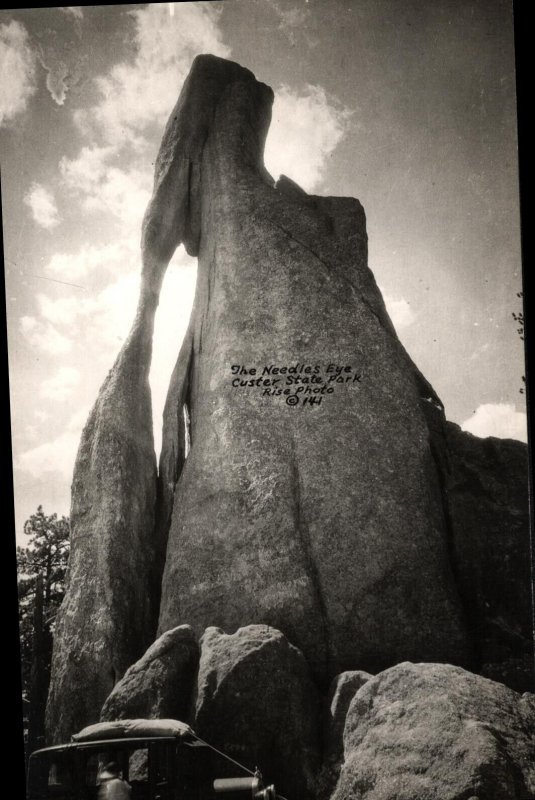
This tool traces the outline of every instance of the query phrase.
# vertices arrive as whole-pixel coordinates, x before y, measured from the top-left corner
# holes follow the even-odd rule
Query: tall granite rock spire
[[[166,543],[155,534],[155,507],[157,488],[157,474],[152,425],[151,395],[148,380],[151,360],[154,319],[163,278],[169,259],[145,240],[142,249],[142,277],[139,303],[131,331],[103,385],[83,431],[74,470],[71,506],[71,549],[66,596],[59,612],[55,630],[50,691],[47,706],[47,736],[52,741],[67,741],[72,732],[97,719],[101,706],[115,684],[152,641],[158,613],[159,586]]]
[[[179,184],[174,185],[183,239],[199,260],[197,288],[190,326],[171,384],[165,414],[160,479],[160,523],[170,522],[160,613],[160,632],[187,621],[200,633],[209,624],[231,631],[248,622],[264,622],[282,631],[303,652],[321,680],[349,667],[375,670],[404,659],[468,662],[469,656],[460,604],[449,565],[447,536],[437,468],[431,447],[426,405],[440,403],[411,362],[398,340],[367,262],[367,238],[363,207],[355,199],[310,196],[285,177],[275,184],[263,167],[263,146],[270,118],[272,91],[243,69],[210,56],[197,58],[165,134],[162,157],[167,161],[174,141]],[[182,442],[185,407],[191,448],[185,462]],[[189,162],[186,170],[182,141],[187,143]],[[203,115],[192,112],[202,96]],[[305,397],[321,399],[321,403],[303,405]],[[328,381],[341,368],[340,381]],[[289,376],[294,382],[285,396]]]

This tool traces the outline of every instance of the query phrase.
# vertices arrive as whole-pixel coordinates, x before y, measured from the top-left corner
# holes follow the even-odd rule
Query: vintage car
[[[252,771],[202,740],[185,724],[176,720],[123,720],[115,722],[99,723],[88,727],[72,737],[71,743],[36,750],[29,758],[27,800],[98,800],[103,766],[113,761],[120,770],[122,777],[131,788],[131,800],[205,800],[221,795],[221,800],[253,798],[257,800],[278,800],[274,787],[263,787],[261,774]]]

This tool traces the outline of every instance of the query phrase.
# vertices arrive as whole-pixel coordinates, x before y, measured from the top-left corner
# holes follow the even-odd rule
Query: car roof
[[[56,753],[64,751],[83,749],[106,749],[112,747],[123,747],[147,745],[152,742],[180,742],[188,746],[202,747],[207,746],[199,741],[191,742],[184,742],[183,738],[171,735],[165,736],[152,735],[154,736],[110,738],[95,740],[89,740],[77,742],[73,742],[42,748],[33,752],[30,757],[51,753]]]

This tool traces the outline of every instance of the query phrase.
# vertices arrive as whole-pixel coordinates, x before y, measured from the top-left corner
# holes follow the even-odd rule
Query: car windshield
[[[105,746],[101,744],[94,747],[75,748],[37,753],[30,760],[29,782],[30,798],[37,800],[98,800],[99,789],[109,775],[105,770],[106,766],[112,763],[116,766],[119,773],[132,787],[132,800],[140,799],[147,797],[149,777],[148,765],[149,761],[149,746]],[[167,760],[160,758],[154,759],[157,782],[164,782],[167,777],[161,763]]]

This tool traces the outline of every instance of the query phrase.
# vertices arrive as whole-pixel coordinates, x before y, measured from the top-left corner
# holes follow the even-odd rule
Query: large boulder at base
[[[197,285],[189,332],[175,370],[166,407],[162,449],[159,518],[169,528],[159,625],[160,632],[187,621],[199,634],[209,625],[232,631],[253,621],[278,628],[301,650],[324,685],[342,670],[358,667],[375,672],[403,659],[471,662],[461,606],[448,559],[447,525],[423,407],[440,401],[410,361],[395,332],[367,260],[366,220],[362,205],[354,198],[311,196],[284,177],[275,184],[263,166],[263,147],[271,115],[272,91],[247,70],[224,60],[202,55],[196,59],[167,127],[156,169],[176,181],[165,212],[192,253],[198,254]],[[184,465],[182,444],[184,406],[187,411],[190,448]],[[158,241],[158,227],[147,229],[148,240]],[[194,111],[206,102],[210,113]]]
[[[530,562],[528,483],[528,447],[519,441],[490,438],[482,439],[462,431],[456,424],[448,423],[446,427],[450,467],[447,479],[447,502],[451,528],[453,566],[476,648],[478,669],[493,679],[503,681],[518,691],[535,690],[533,666],[532,597],[530,589]]]
[[[323,764],[318,783],[318,798],[324,798],[329,797],[338,779],[343,759],[343,735],[348,708],[356,692],[373,676],[369,673],[357,670],[344,672],[334,678],[329,689],[324,708],[323,737]]]
[[[163,634],[147,651],[142,658],[130,667],[107,699],[102,709],[101,720],[131,719],[140,717],[149,719],[168,718],[187,720],[189,716],[193,686],[199,659],[199,647],[193,630],[188,625],[182,625]]]
[[[344,735],[345,762],[333,800],[486,800],[533,800],[535,796],[535,695],[521,695],[500,684],[450,665],[402,663],[381,673],[366,683],[356,694],[349,708]]]
[[[216,628],[208,628],[202,638],[194,728],[197,734],[251,769],[258,765],[267,784],[273,783],[281,793],[292,800],[298,800],[311,797],[314,791],[316,773],[319,766],[321,717],[319,699],[304,657],[280,632],[263,625],[250,625],[229,636]]]

